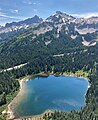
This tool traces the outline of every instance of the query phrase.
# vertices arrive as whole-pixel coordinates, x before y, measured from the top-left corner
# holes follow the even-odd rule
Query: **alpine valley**
[[[4,111],[7,107],[14,97],[18,94],[20,85],[19,80],[29,76],[41,74],[50,75],[50,74],[58,76],[59,75],[70,75],[79,77],[83,77],[89,79],[90,87],[87,92],[86,97],[86,105],[79,111],[72,111],[68,112],[60,111],[48,112],[44,114],[39,118],[42,120],[98,120],[98,16],[93,16],[90,18],[77,18],[62,12],[58,11],[53,15],[44,20],[36,15],[34,17],[24,20],[24,21],[8,23],[4,26],[0,26],[0,120],[10,119],[14,119],[16,118],[21,120],[30,119],[28,118],[19,118],[19,116],[15,116],[15,118],[10,118],[8,113],[5,114]],[[29,118],[32,119],[34,118]]]

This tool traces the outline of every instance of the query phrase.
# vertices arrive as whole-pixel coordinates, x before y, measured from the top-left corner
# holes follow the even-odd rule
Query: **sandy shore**
[[[31,78],[33,76],[26,76],[26,77],[20,80],[19,81],[20,85],[20,89],[18,94],[17,95],[8,106],[8,110],[3,111],[2,113],[6,113],[7,115],[7,120],[12,120],[18,117],[18,116],[15,112],[15,108],[19,102],[20,99],[20,97],[21,99],[24,94],[24,88],[25,90],[23,83],[24,85],[24,83],[26,80]]]
[[[24,82],[33,77],[38,75],[41,76],[47,76],[50,74],[42,73],[38,73],[40,74],[33,75],[29,75],[25,77],[24,78],[19,80],[20,87],[19,92],[17,95],[8,106],[8,109],[3,111],[2,114],[7,114],[7,120],[11,120],[15,119],[19,117],[15,111],[15,109],[23,95],[24,95],[25,88],[23,84],[24,84]]]
[[[55,112],[52,110],[46,110],[45,112],[39,115],[30,116],[22,117],[18,119],[14,119],[17,120],[28,120],[26,119],[31,120],[38,120],[43,119],[44,116],[49,114],[50,115]]]

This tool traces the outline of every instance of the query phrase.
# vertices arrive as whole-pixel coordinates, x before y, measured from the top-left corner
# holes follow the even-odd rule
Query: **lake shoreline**
[[[18,93],[14,99],[13,99],[9,105],[8,106],[6,111],[5,109],[2,113],[2,114],[6,114],[7,115],[7,119],[9,120],[12,119],[10,120],[17,118],[18,116],[15,112],[15,110],[14,110],[16,106],[14,105],[18,102],[18,98],[22,96],[23,92],[23,82],[26,81],[26,80],[31,78],[33,76],[27,76],[19,80],[20,88]]]
[[[43,72],[38,74],[33,75],[29,75],[21,79],[19,79],[20,89],[19,88],[19,93],[17,95],[8,106],[8,110],[4,112],[7,114],[7,119],[10,120],[17,119],[21,117],[19,116],[18,116],[14,109],[15,109],[16,105],[15,107],[16,103],[18,103],[18,98],[20,98],[23,94],[24,90],[23,87],[23,83],[33,77],[40,76],[45,77],[49,77],[47,76],[53,75],[58,77],[59,76],[68,76],[75,77],[80,78],[84,78],[84,77],[80,76],[80,77],[79,76],[64,74],[59,74],[47,73]],[[49,113],[48,110],[47,112],[40,114],[42,115],[35,115],[35,118],[38,118],[40,116],[40,117],[44,115],[45,113]],[[86,79],[84,80],[88,80],[88,78],[85,78]],[[89,84],[88,88],[88,90],[90,86]],[[54,111],[49,110],[52,112]],[[29,116],[25,117],[28,118],[28,117]]]

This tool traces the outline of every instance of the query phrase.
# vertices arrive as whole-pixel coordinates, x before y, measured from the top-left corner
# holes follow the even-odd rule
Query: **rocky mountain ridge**
[[[30,18],[27,19],[22,21],[9,23],[6,23],[4,27],[0,27],[0,33],[3,33],[12,32],[16,30],[23,29],[27,28],[27,27],[41,23],[43,20],[44,19],[40,18],[36,15],[34,17]]]
[[[45,20],[44,21],[41,17],[40,19],[36,14],[34,17],[26,19],[26,20],[18,22],[6,23],[5,27],[1,27],[0,25],[0,33],[9,32],[19,29],[24,28],[28,28],[26,27],[42,23],[43,24],[52,23],[50,24],[55,23],[55,25],[59,24],[63,24],[70,23],[70,22],[75,24],[77,29],[79,30],[77,31],[81,34],[86,34],[90,32],[91,32],[91,33],[96,31],[97,29],[98,31],[98,17],[91,17],[86,19],[84,18],[76,18],[72,16],[62,12],[58,11],[56,11],[56,14],[52,15]]]
[[[0,35],[2,41],[3,38],[7,39],[5,37],[5,33],[7,34],[6,36],[9,36],[9,32],[10,30],[10,35],[13,36],[15,35],[17,30],[19,31],[16,33],[19,33],[21,29],[23,29],[22,31],[23,33],[25,29],[26,30],[29,31],[26,34],[28,33],[28,35],[32,33],[34,33],[33,34],[32,38],[34,39],[38,36],[42,34],[44,34],[50,31],[55,31],[55,36],[56,38],[60,38],[61,33],[62,34],[66,36],[70,39],[72,40],[76,40],[79,37],[81,37],[81,43],[85,46],[91,46],[96,45],[96,43],[98,40],[98,17],[92,17],[87,19],[83,18],[76,18],[72,16],[62,12],[58,11],[53,15],[52,15],[45,20],[42,19],[37,16],[35,16],[32,18],[27,19],[23,21],[10,23],[7,23],[3,29],[3,31],[1,27],[0,33],[4,34],[2,35]],[[48,41],[44,41],[47,42],[52,41],[50,40]],[[28,29],[30,28],[31,30]]]

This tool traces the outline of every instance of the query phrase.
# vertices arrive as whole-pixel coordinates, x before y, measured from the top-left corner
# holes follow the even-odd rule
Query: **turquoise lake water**
[[[24,92],[24,96],[23,94],[22,98],[16,108],[16,113],[21,116],[28,116],[40,114],[44,112],[49,109],[66,111],[76,110],[80,110],[82,106],[83,108],[85,105],[85,95],[87,91],[89,83],[88,82],[88,81],[83,78],[72,77],[68,76],[60,76],[58,77],[54,76],[51,76],[47,77],[39,77],[33,78],[28,81],[24,82],[25,91]]]

